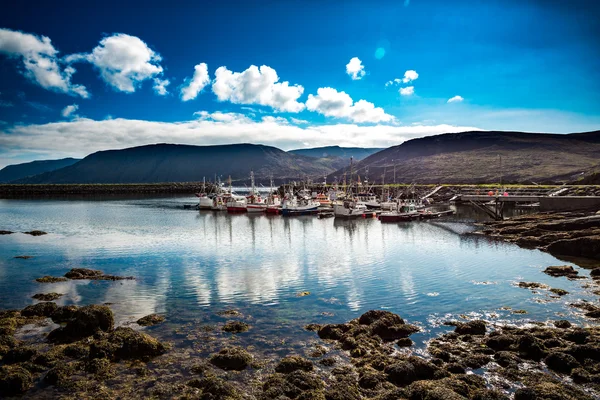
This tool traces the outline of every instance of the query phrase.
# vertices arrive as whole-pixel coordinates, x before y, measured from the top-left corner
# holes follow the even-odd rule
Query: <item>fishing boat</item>
[[[212,197],[211,195],[207,193],[206,188],[206,182],[204,177],[203,179],[203,187],[201,192],[195,194],[199,199],[198,205],[198,209],[201,210],[210,210],[213,204]]]
[[[332,202],[329,197],[329,196],[323,193],[318,193],[315,198],[315,201],[319,203],[321,207],[327,207],[331,206]]]
[[[380,209],[381,205],[377,198],[377,196],[371,193],[358,193],[357,196],[357,202],[363,204],[368,208],[366,209]]]
[[[269,194],[266,199],[267,206],[266,211],[267,214],[279,214],[281,207],[281,199],[277,192],[273,187],[273,178],[271,175],[270,182],[270,189]]]
[[[215,195],[212,199],[212,203],[211,210],[216,211],[226,211],[227,209],[227,204],[231,196],[231,194],[226,192],[226,193],[219,194]]]
[[[333,207],[334,211],[334,216],[337,218],[355,218],[362,217],[367,212],[367,208],[365,204],[352,200],[346,200],[334,203]]]
[[[250,176],[251,180],[251,184],[250,193],[246,198],[246,202],[247,202],[246,206],[247,212],[252,213],[260,213],[265,212],[267,208],[267,204],[264,198],[262,198],[256,189],[255,185],[254,174],[252,170]]]
[[[397,211],[382,213],[379,216],[379,220],[382,222],[393,222],[410,221],[418,219],[422,219],[422,215],[417,209],[414,204],[405,204],[400,207]]]
[[[247,201],[246,197],[237,195],[231,194],[227,201],[226,206],[228,213],[243,213],[247,212]]]
[[[318,213],[318,208],[320,204],[312,199],[309,195],[301,191],[301,196],[297,197],[290,193],[286,194],[282,203],[280,213],[284,216],[309,215],[316,214]]]

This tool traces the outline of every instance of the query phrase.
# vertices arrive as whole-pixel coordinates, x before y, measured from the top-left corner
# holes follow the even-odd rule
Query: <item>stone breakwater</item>
[[[189,182],[185,183],[163,183],[141,184],[51,184],[45,185],[5,184],[0,184],[0,198],[26,198],[31,197],[85,195],[115,195],[138,194],[181,194],[192,195],[202,190],[203,186],[202,182]],[[210,184],[206,184],[207,190],[211,188]]]
[[[600,260],[600,214],[588,212],[566,212],[564,213],[544,213],[515,217],[508,220],[481,223],[479,233],[509,241],[525,248],[536,248],[547,252],[558,257],[571,257],[584,258],[592,260]]]

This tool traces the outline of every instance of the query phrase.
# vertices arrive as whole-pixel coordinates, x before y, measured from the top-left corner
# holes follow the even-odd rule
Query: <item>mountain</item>
[[[5,183],[33,176],[46,172],[52,171],[69,166],[79,161],[79,159],[69,158],[63,158],[65,159],[51,160],[43,160],[6,166],[6,167],[0,170],[0,183]]]
[[[600,158],[600,131],[568,134],[552,134],[492,131],[475,131],[469,132],[445,134],[414,139],[376,153],[354,164],[353,171],[363,177],[368,174],[370,181],[380,182],[385,172],[385,182],[390,183],[394,182],[394,169],[396,183],[488,183],[499,182],[532,183],[570,181],[596,167]],[[345,172],[349,179],[349,168],[345,167],[329,175],[330,180],[333,176],[343,177]]]
[[[344,159],[345,164],[349,162],[350,157],[353,157],[355,161],[361,160],[384,149],[381,148],[366,148],[352,147],[326,146],[328,147],[323,147],[304,149],[290,150],[289,153],[310,157],[319,158],[324,158],[339,157]]]
[[[168,144],[156,144],[117,150],[102,151],[91,154],[80,161],[64,168],[21,180],[17,183],[47,184],[52,183],[141,183],[164,182],[187,182],[202,181],[205,176],[207,180],[213,180],[216,173],[226,180],[228,176],[237,181],[247,181],[252,168],[258,182],[268,182],[272,173],[277,181],[298,180],[307,177],[322,177],[340,167],[328,159],[316,159],[285,152],[277,148],[263,145],[241,144],[210,146],[199,146]]]

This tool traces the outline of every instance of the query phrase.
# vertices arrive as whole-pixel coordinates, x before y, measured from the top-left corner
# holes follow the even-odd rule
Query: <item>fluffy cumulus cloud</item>
[[[354,80],[359,80],[363,78],[361,77],[364,77],[366,73],[363,65],[362,66],[362,61],[357,57],[353,57],[346,66],[346,73]]]
[[[61,114],[64,118],[68,118],[75,115],[73,114],[78,110],[79,106],[76,104],[66,106],[61,112]]]
[[[300,112],[305,108],[304,104],[297,101],[304,92],[303,86],[297,85],[290,85],[287,81],[279,82],[280,79],[275,69],[264,65],[259,67],[253,65],[242,72],[233,72],[223,66],[219,67],[215,73],[215,78],[212,85],[212,91],[217,97],[219,101],[229,101],[236,104],[257,105],[269,106],[278,111],[289,112]]]
[[[447,100],[447,103],[451,103],[462,102],[464,100],[462,96],[457,95]]]
[[[33,82],[46,89],[81,97],[88,98],[89,94],[85,87],[71,82],[72,75],[76,72],[74,68],[70,66],[62,68],[58,56],[58,52],[52,44],[50,38],[43,36],[38,36],[8,29],[0,29],[0,52],[5,54],[12,58],[16,58],[21,60],[24,75]]]
[[[317,89],[317,95],[310,94],[306,103],[307,109],[328,116],[338,118],[345,118],[357,123],[368,123],[390,122],[394,120],[394,117],[386,113],[382,108],[373,106],[374,104],[364,100],[353,102],[352,98],[345,92],[339,92],[335,89],[327,87]]]
[[[477,129],[472,127],[445,125],[410,125],[412,126],[338,124],[299,126],[287,123],[285,119],[275,117],[253,120],[241,114],[216,112],[217,113],[199,112],[197,119],[178,122],[160,122],[114,118],[116,119],[95,120],[80,118],[69,121],[35,125],[18,125],[0,130],[0,148],[9,149],[0,158],[0,167],[13,157],[25,154],[35,154],[32,158],[68,156],[84,156],[92,152],[108,149],[115,149],[154,143],[174,143],[204,145],[251,142],[276,146],[285,149],[334,145],[369,147],[386,147],[399,144],[406,140],[418,137],[449,132],[459,132]]]
[[[153,88],[156,94],[163,96],[167,95],[168,91],[166,87],[170,84],[170,81],[167,79],[154,78],[154,83]]]
[[[405,96],[410,96],[414,94],[414,86],[407,86],[409,87],[404,87],[399,90],[400,95]]]
[[[66,57],[67,62],[85,61],[90,63],[98,69],[101,77],[105,82],[116,90],[129,93],[135,92],[136,88],[145,80],[155,79],[162,75],[163,69],[160,64],[161,56],[150,48],[147,44],[137,37],[119,33],[105,38],[88,54],[76,54]],[[155,90],[160,94],[166,94],[166,84],[155,86]]]
[[[192,79],[187,79],[185,84],[181,87],[181,97],[182,101],[187,101],[195,99],[200,92],[204,89],[204,87],[210,83],[210,79],[208,71],[207,63],[200,63],[194,67],[194,73]]]
[[[385,86],[387,87],[389,86],[398,85],[402,83],[402,80],[400,78],[396,78],[387,82],[386,82]]]
[[[418,79],[419,75],[415,70],[407,70],[404,75],[403,80],[402,78],[403,83],[408,83]]]

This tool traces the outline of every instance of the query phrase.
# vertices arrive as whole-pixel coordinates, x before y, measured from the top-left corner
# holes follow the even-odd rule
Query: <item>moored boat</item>
[[[247,201],[245,197],[232,194],[229,198],[226,204],[227,211],[230,213],[243,213],[247,212]]]
[[[346,200],[342,202],[337,202],[333,205],[334,215],[337,218],[358,218],[364,216],[367,211],[367,208],[365,204],[357,202],[353,200]]]
[[[411,221],[417,219],[421,219],[421,214],[412,203],[407,205],[402,205],[398,211],[387,212],[379,214],[379,220],[382,222],[392,222]]]

